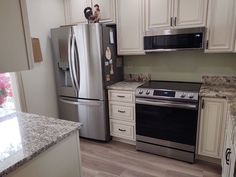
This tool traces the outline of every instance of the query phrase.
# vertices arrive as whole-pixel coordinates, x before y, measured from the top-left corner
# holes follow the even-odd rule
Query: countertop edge
[[[36,152],[33,153],[30,157],[26,158],[23,159],[12,165],[1,172],[0,171],[0,176],[4,177],[5,176],[9,174],[19,168],[23,166],[23,165],[37,157],[39,155],[47,150],[52,147],[52,146],[57,144],[60,143],[60,142],[79,130],[81,128],[82,124],[81,124],[79,125],[78,126],[78,127],[63,135],[58,137],[55,141],[53,141],[47,145],[40,149]]]

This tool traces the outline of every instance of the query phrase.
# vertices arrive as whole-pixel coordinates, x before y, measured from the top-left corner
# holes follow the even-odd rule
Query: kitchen
[[[108,0],[92,1],[65,0],[41,1],[32,0],[24,1],[1,1],[0,12],[0,20],[7,28],[2,28],[0,37],[1,45],[0,53],[1,59],[0,72],[15,72],[18,79],[19,94],[21,98],[21,111],[36,114],[52,117],[60,117],[62,108],[57,105],[58,88],[55,70],[55,53],[51,44],[51,30],[60,26],[87,22],[84,16],[84,9],[99,4],[101,16],[100,23],[111,24],[116,24],[116,28],[113,32],[113,38],[108,42],[117,46],[117,53],[121,58],[124,70],[124,77],[126,81],[135,80],[139,82],[117,83],[108,86],[109,121],[110,131],[113,141],[104,144],[99,142],[81,139],[80,143],[81,149],[83,176],[94,176],[221,176],[221,169],[222,165],[222,176],[233,176],[234,168],[234,125],[234,107],[236,65],[234,52],[236,48],[235,41],[235,2],[231,0],[224,1],[200,0],[196,1],[172,0],[166,1],[160,0],[112,1]],[[160,81],[203,82],[201,89],[190,89],[190,86],[184,87],[191,90],[178,90],[168,87],[168,91],[173,90],[187,93],[200,92],[200,97],[194,102],[199,104],[198,118],[194,156],[196,160],[195,164],[190,164],[151,154],[136,151],[136,126],[141,108],[136,110],[136,103],[140,89],[135,88],[150,79]],[[158,29],[162,30],[206,27],[203,45],[204,49],[176,51],[149,52],[144,50],[144,35]],[[33,64],[31,45],[31,37],[39,38],[43,61]],[[115,69],[114,49],[110,46],[113,62],[108,64],[111,73],[106,74],[105,80],[112,80],[111,68]],[[53,176],[46,173],[51,170],[40,170],[34,167],[30,174],[36,175],[37,171],[42,176]],[[86,124],[82,125],[78,124],[71,126],[71,132],[79,130],[81,134]],[[56,168],[64,172],[73,168],[76,163],[71,162],[63,168]],[[159,82],[160,88],[147,88],[155,90],[164,90]],[[70,139],[76,141],[78,135],[74,134]],[[172,92],[167,92],[167,97],[171,97]],[[22,23],[17,23],[23,19],[24,26],[22,29]],[[54,176],[63,176],[63,172]],[[63,144],[57,143],[52,148]],[[22,166],[15,169],[15,173],[19,170]],[[26,163],[34,163],[32,159]],[[185,100],[177,97],[178,101]],[[56,166],[50,165],[52,170]],[[109,49],[107,57],[110,58]],[[68,115],[74,115],[70,111]],[[19,2],[17,6],[13,3]],[[166,94],[160,92],[156,94]],[[62,159],[67,159],[65,155]]]

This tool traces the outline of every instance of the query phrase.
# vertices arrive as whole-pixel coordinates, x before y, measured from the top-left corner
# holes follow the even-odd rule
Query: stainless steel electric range
[[[199,94],[201,83],[180,82],[160,81],[150,81],[136,89],[136,149],[139,150],[144,151],[193,163],[195,159],[195,155],[197,131],[198,118],[199,98]]]

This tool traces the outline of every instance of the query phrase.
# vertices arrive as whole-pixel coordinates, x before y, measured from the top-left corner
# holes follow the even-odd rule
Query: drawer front
[[[119,103],[114,102],[110,102],[109,105],[109,110],[110,118],[123,120],[126,121],[132,121],[133,123],[134,119],[135,109],[134,105],[129,104],[131,105],[125,104],[123,105]]]
[[[134,135],[134,126],[132,125],[127,125],[121,122],[117,122],[112,120],[110,120],[110,127],[111,135],[115,137],[123,138],[131,140],[135,140]]]
[[[132,92],[125,91],[121,91],[109,90],[109,100],[112,101],[117,101],[121,102],[134,103],[134,93]]]

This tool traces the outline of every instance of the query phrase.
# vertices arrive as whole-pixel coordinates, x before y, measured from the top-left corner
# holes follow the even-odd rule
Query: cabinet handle
[[[228,148],[226,150],[225,156],[226,164],[229,165],[230,159],[231,150],[232,149]]]
[[[202,102],[202,106],[201,104],[202,108],[203,110],[205,106],[205,103],[203,99]]]
[[[173,17],[171,17],[170,20],[170,26],[173,26]]]
[[[125,132],[127,130],[123,129],[119,129],[121,128],[117,129],[122,132]]]
[[[174,22],[174,26],[177,26],[177,17],[175,17]]]
[[[125,111],[118,110],[119,113],[125,113]]]
[[[117,97],[121,98],[125,98],[125,96],[117,95]]]
[[[206,49],[210,48],[209,47],[209,40],[207,40],[206,43]]]

